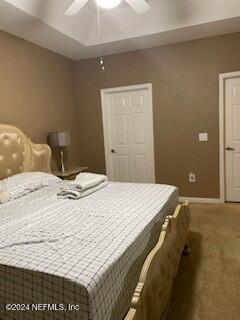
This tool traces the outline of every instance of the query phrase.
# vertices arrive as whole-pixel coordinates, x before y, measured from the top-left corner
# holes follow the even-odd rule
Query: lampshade
[[[63,131],[51,132],[48,134],[48,141],[50,145],[50,146],[55,147],[65,147],[70,145],[70,132],[67,130]]]

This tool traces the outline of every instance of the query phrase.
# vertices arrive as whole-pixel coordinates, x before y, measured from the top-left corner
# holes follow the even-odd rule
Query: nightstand
[[[76,167],[74,168],[67,169],[63,172],[59,171],[54,171],[53,174],[60,178],[64,180],[74,180],[78,174],[87,170],[89,168],[87,167]]]

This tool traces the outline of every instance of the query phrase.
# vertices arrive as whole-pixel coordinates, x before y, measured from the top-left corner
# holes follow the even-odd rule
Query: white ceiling
[[[117,8],[110,10],[100,10],[102,30],[103,54],[111,54],[188,40],[233,32],[240,31],[240,0],[150,0],[151,8],[147,13],[139,15],[122,0],[122,4]],[[77,16],[67,17],[64,13],[73,0],[0,0],[0,29],[8,32],[75,60],[99,56],[96,8],[94,0],[89,0],[89,2]]]

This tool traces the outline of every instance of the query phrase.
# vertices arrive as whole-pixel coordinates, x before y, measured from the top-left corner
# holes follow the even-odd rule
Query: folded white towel
[[[78,188],[74,188],[73,185],[69,188],[65,188],[60,191],[57,195],[58,197],[63,198],[73,199],[76,200],[87,196],[107,186],[108,182],[106,181],[103,182],[93,187],[86,189],[82,189],[82,190]]]
[[[4,189],[0,189],[0,204],[1,204],[5,203],[9,201],[11,196],[10,197],[10,193]]]
[[[88,172],[83,172],[79,174],[78,174],[72,184],[77,185],[78,185],[78,188],[83,190],[91,188],[103,182],[108,181],[108,179],[106,175],[90,173]]]

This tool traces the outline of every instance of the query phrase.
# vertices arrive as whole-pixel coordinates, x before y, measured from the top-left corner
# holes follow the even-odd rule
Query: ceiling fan
[[[147,0],[124,0],[133,9],[139,14],[141,14],[149,10],[150,6]],[[90,0],[74,0],[72,4],[70,6],[65,13],[65,15],[70,16],[72,16],[78,14],[81,10],[87,3]],[[118,6],[121,2],[122,0],[95,0],[98,6],[105,9],[111,9]]]

